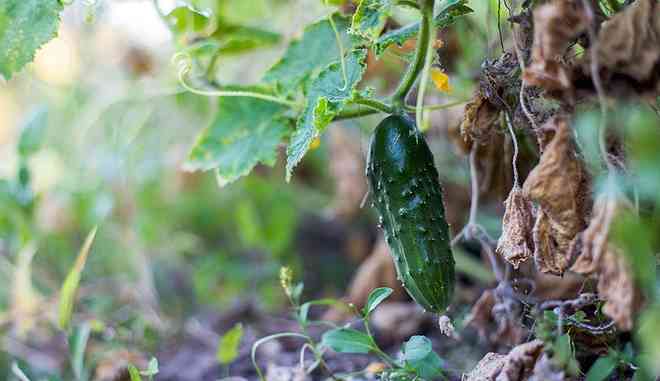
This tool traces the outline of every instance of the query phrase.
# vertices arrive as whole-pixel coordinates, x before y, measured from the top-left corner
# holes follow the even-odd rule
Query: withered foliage
[[[493,125],[497,122],[499,115],[499,110],[484,97],[480,93],[476,93],[470,102],[466,104],[465,108],[464,119],[460,126],[460,133],[465,145],[466,151],[469,151],[473,143],[482,144],[488,144],[494,136],[495,132]]]
[[[610,232],[614,219],[632,208],[628,201],[610,192],[606,192],[597,199],[594,206],[593,215],[589,225],[576,242],[575,247],[581,247],[581,253],[570,270],[584,274],[598,276],[598,291],[600,295],[606,302],[603,308],[604,313],[615,321],[619,330],[632,330],[635,315],[638,311],[641,303],[641,295],[634,281],[632,271],[622,251],[615,244],[610,241]]]
[[[494,290],[485,290],[477,301],[473,306],[471,312],[466,319],[465,325],[474,327],[477,331],[482,340],[487,340],[491,342],[496,342],[505,345],[516,345],[522,342],[529,332],[522,324],[518,316],[518,309],[508,300],[504,300],[498,296]]]
[[[544,345],[541,340],[534,340],[514,347],[507,356],[490,353],[486,354],[477,365],[474,370],[467,375],[466,380],[469,381],[526,381],[535,375],[535,368],[538,360],[542,357]]]
[[[530,64],[525,70],[523,76],[525,83],[538,86],[550,91],[565,91],[572,88],[572,79],[564,61],[563,57],[571,42],[583,32],[589,23],[579,0],[554,0],[535,8],[533,13],[534,27],[534,35],[532,51],[532,60]]]
[[[605,75],[604,79],[606,83],[612,76],[621,75],[641,83],[655,77],[653,81],[660,81],[660,59],[660,4],[654,0],[638,0],[619,13],[603,23],[599,32],[596,45],[599,70]],[[582,66],[583,73],[588,73],[592,54],[585,54]]]
[[[577,155],[570,128],[564,118],[554,117],[542,128],[554,131],[554,136],[545,148],[538,164],[530,173],[523,185],[523,196],[539,204],[539,208],[533,230],[534,246],[534,256],[540,271],[561,275],[568,267],[570,254],[569,250],[572,240],[585,226],[585,213],[588,201],[588,178],[582,161]]]
[[[522,190],[519,186],[515,185],[505,202],[505,211],[502,223],[502,234],[498,242],[496,251],[517,269],[521,263],[526,261],[533,256],[533,247],[531,227],[533,223],[532,208],[532,204],[522,195]]]

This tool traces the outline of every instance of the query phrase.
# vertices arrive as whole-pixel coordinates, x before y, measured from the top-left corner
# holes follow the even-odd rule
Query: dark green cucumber
[[[392,115],[383,120],[377,127],[370,142],[369,156],[366,170],[374,205],[380,213],[380,220],[400,280],[411,297],[426,310],[438,313],[444,312],[452,300],[455,279],[454,270],[455,265],[450,245],[448,226],[445,217],[442,192],[432,154],[422,134],[418,132],[413,121],[406,116]]]

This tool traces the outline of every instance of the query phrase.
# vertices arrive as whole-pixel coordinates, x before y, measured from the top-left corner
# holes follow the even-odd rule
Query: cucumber
[[[376,128],[370,142],[368,162],[366,172],[372,196],[373,204],[380,213],[380,224],[383,229],[397,272],[398,278],[412,298],[427,311],[443,313],[453,297],[455,277],[455,264],[450,246],[449,229],[445,217],[442,192],[432,154],[423,136],[417,129],[413,121],[406,116],[392,115],[383,120]]]

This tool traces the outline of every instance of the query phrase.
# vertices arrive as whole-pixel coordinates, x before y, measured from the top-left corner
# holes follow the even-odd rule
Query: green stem
[[[423,111],[432,111],[445,109],[457,106],[468,102],[471,99],[463,99],[461,100],[460,100],[443,104],[425,106],[423,107]],[[406,111],[414,112],[416,111],[416,107],[408,105],[405,105],[404,107]]]
[[[396,2],[398,3],[396,4],[406,6],[419,10],[420,8],[417,2],[412,0],[400,0]]]
[[[392,99],[395,106],[402,108],[406,97],[417,79],[424,66],[430,39],[430,32],[433,19],[434,0],[423,0],[421,11],[422,15],[421,29],[418,36],[415,54],[413,63],[408,69],[394,93]]]
[[[336,115],[333,119],[333,121],[343,120],[350,119],[359,118],[364,116],[371,115],[378,113],[380,111],[368,108],[357,107],[357,108],[344,109]]]
[[[394,369],[397,365],[394,359],[386,353],[382,351],[375,341],[373,337],[368,319],[366,316],[363,320],[364,327],[367,334],[371,341],[372,347],[375,353],[388,365]]]
[[[354,102],[354,103],[379,111],[390,114],[394,112],[394,108],[390,105],[384,102],[371,98],[362,98],[358,97]]]

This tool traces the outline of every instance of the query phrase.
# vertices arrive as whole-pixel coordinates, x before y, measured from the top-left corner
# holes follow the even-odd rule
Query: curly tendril
[[[220,90],[216,89],[210,90],[196,88],[188,82],[190,73],[192,70],[193,59],[188,50],[184,50],[175,54],[172,58],[172,62],[178,67],[178,81],[183,88],[192,93],[199,95],[215,97],[248,97],[277,103],[292,107],[298,107],[298,103],[282,98],[252,91],[232,90]]]

